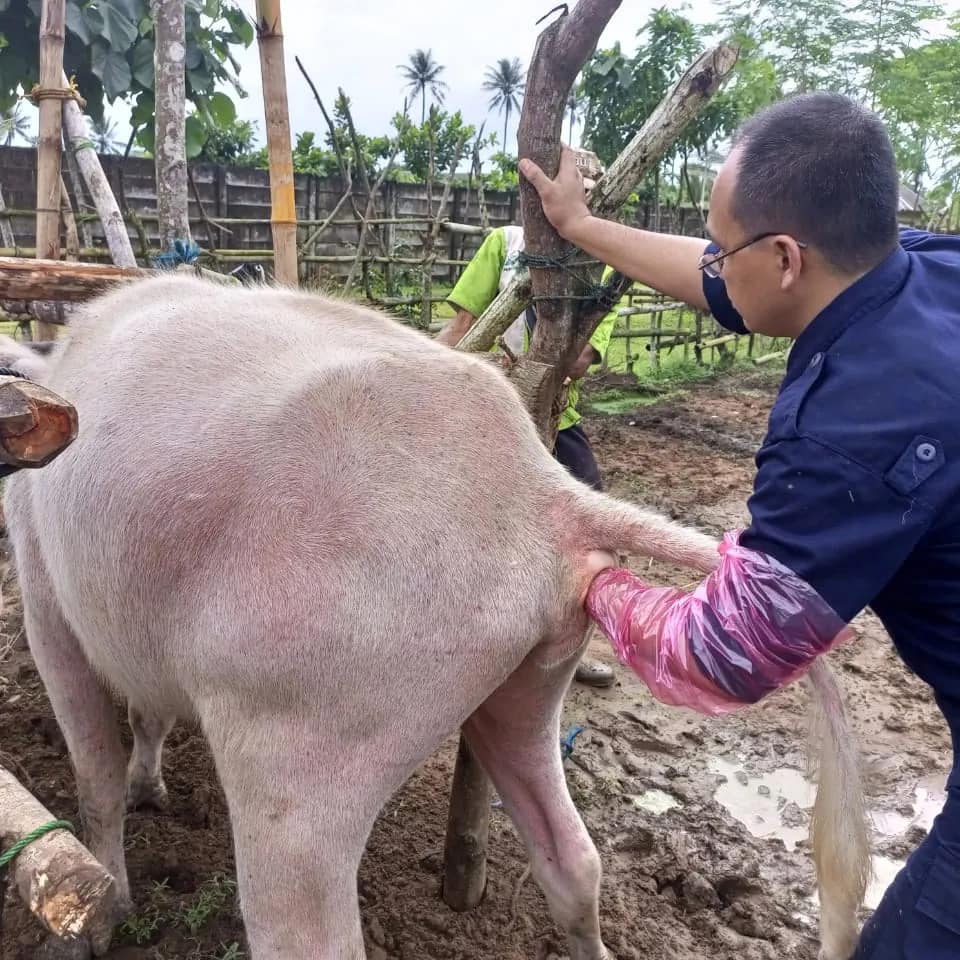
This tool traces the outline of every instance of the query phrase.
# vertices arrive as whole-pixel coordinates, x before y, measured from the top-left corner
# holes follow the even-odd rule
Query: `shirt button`
[[[932,444],[924,442],[918,445],[915,452],[918,459],[923,462],[932,462],[936,457],[936,449]]]
[[[821,363],[823,357],[823,353],[818,352],[810,359],[809,365],[811,368],[815,367]]]

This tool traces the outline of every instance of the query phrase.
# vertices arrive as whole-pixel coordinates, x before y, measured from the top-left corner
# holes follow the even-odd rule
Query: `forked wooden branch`
[[[651,170],[690,122],[730,76],[738,58],[739,48],[727,43],[722,43],[701,55],[678,80],[617,159],[591,191],[587,204],[596,216],[607,218],[614,216],[646,173]],[[487,351],[494,345],[496,339],[531,302],[530,278],[527,270],[521,268],[459,343],[457,348],[469,351]],[[552,175],[556,169],[555,165],[545,170]]]

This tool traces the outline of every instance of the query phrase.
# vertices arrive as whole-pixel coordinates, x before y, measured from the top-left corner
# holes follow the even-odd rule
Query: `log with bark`
[[[190,241],[188,185],[186,151],[186,71],[185,0],[152,0],[151,5],[155,27],[154,67],[155,71],[155,160],[158,225],[161,251],[171,250],[175,240]]]
[[[57,829],[42,836],[27,845],[8,865],[6,877],[32,914],[56,937],[68,941],[86,940],[96,955],[102,955],[108,949],[118,914],[118,895],[114,879],[68,829]],[[7,851],[14,843],[56,819],[5,769],[0,766],[0,850]]]
[[[87,121],[83,114],[79,103],[72,99],[64,102],[63,111],[63,127],[65,138],[74,155],[79,170],[101,221],[113,264],[122,267],[136,267],[137,263],[124,220],[91,139]],[[65,74],[61,74],[61,81],[65,87],[69,83]]]
[[[156,275],[154,271],[131,267],[78,262],[39,260],[17,257],[0,257],[0,300],[58,300],[68,302],[86,301],[104,292],[119,282],[137,280]]]

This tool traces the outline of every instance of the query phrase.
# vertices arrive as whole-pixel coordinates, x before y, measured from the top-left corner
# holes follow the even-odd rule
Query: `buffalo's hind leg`
[[[230,811],[240,903],[252,960],[364,960],[365,954],[358,901],[357,872],[370,829],[379,810],[396,784],[386,778],[392,775],[360,746],[323,740],[321,718],[265,712],[261,717],[244,708],[221,705],[201,711],[204,729],[210,743]]]
[[[533,651],[513,675],[471,716],[463,728],[469,744],[492,779],[505,808],[523,838],[530,859],[531,871],[544,893],[554,919],[568,937],[571,960],[608,960],[599,929],[599,893],[601,870],[599,855],[570,797],[563,772],[559,746],[562,700],[576,666],[576,656],[559,664],[548,665],[551,645],[545,644]]]

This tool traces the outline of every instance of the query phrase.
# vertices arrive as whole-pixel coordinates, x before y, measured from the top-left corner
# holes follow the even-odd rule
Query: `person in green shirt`
[[[524,240],[522,226],[509,225],[494,230],[487,236],[447,298],[456,311],[456,317],[437,335],[437,341],[454,347],[511,279],[517,267]],[[568,403],[559,420],[553,455],[574,476],[594,489],[603,490],[600,472],[589,440],[581,424],[581,416],[576,408],[579,398],[579,382],[591,367],[601,362],[607,351],[617,316],[614,308],[602,320],[569,372]],[[516,356],[527,351],[536,317],[531,307],[511,324],[504,334],[504,342]],[[578,666],[576,677],[580,682],[603,687],[611,685],[615,678],[611,667],[584,657]],[[613,270],[608,266],[604,272],[604,280]]]

